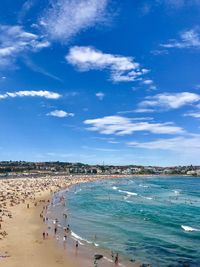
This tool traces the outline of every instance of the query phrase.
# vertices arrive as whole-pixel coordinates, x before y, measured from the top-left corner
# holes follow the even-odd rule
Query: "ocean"
[[[200,266],[200,179],[195,177],[167,176],[151,176],[147,177],[138,177],[114,179],[82,184],[74,186],[64,192],[56,194],[54,198],[54,205],[60,198],[60,194],[65,195],[65,205],[60,206],[56,205],[53,207],[61,214],[65,213],[69,216],[66,221],[63,217],[61,221],[63,227],[69,224],[72,230],[72,236],[80,240],[107,250],[117,252],[133,261],[139,261],[157,267],[174,267],[189,266],[196,267]]]

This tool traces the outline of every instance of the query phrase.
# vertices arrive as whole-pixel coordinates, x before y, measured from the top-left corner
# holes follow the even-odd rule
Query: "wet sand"
[[[33,178],[9,179],[1,179],[0,184],[0,266],[9,267],[58,267],[85,267],[94,266],[94,253],[102,253],[102,250],[95,250],[91,247],[79,246],[77,250],[75,247],[75,241],[68,241],[64,244],[57,239],[48,228],[48,224],[43,223],[46,215],[46,209],[50,202],[52,193],[68,187],[75,184],[103,179],[110,179],[119,176],[85,176],[69,177],[64,177]],[[98,267],[105,266],[105,267],[120,266],[103,259],[98,262]],[[125,266],[140,266],[137,264],[127,263]],[[43,238],[43,233],[48,233],[48,237]]]

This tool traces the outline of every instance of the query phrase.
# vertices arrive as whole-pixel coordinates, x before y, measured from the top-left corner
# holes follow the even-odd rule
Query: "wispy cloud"
[[[153,84],[153,80],[149,79],[146,79],[145,81],[144,79],[142,83],[146,85],[152,85]]]
[[[156,111],[154,109],[146,108],[140,108],[136,109],[123,111],[116,112],[119,114],[123,114],[138,113],[151,113]]]
[[[21,23],[25,17],[26,15],[29,11],[34,5],[37,0],[28,0],[24,2],[18,16],[18,22]]]
[[[122,151],[118,149],[106,148],[100,148],[94,147],[82,146],[83,149],[92,150],[106,152],[111,152]]]
[[[139,109],[135,109],[134,112],[137,113],[150,113],[155,112],[155,110],[150,108],[137,108]]]
[[[182,107],[182,106],[192,104],[197,102],[200,101],[200,95],[194,93],[186,92],[182,92],[180,93],[168,93],[158,94],[154,96],[152,96],[146,97],[146,100],[145,100],[140,103],[139,102],[139,107],[143,109],[150,108],[154,108],[159,107],[167,109],[176,109]]]
[[[169,53],[170,52],[166,49],[160,49],[162,50],[157,49],[156,50],[152,50],[151,53],[156,56],[163,55],[168,55]]]
[[[26,52],[31,51],[35,52],[49,46],[51,44],[41,36],[34,34],[30,32],[24,31],[23,27],[19,26],[1,25],[0,26],[0,67],[4,67],[11,64],[16,58],[18,56],[23,52]]]
[[[103,100],[105,96],[105,94],[101,92],[99,92],[95,94],[96,96],[99,100]]]
[[[200,119],[200,111],[195,111],[197,112],[189,112],[184,114],[184,116],[187,116],[195,118]]]
[[[175,124],[169,123],[151,123],[147,121],[138,122],[131,118],[124,117],[120,116],[106,116],[106,117],[84,120],[84,124],[92,126],[88,128],[88,130],[100,132],[102,134],[107,134],[124,135],[131,134],[135,132],[142,131],[144,131],[156,134],[169,134],[182,133],[185,131],[180,127],[173,125]]]
[[[61,118],[68,117],[73,117],[74,115],[74,113],[69,113],[65,111],[61,110],[55,110],[53,111],[52,111],[47,114],[48,116],[52,116]]]
[[[51,78],[60,82],[62,82],[64,81],[55,75],[49,72],[40,66],[39,66],[36,64],[29,58],[25,56],[24,58],[23,56],[24,62],[32,71],[33,71],[41,74]]]
[[[196,151],[200,152],[200,135],[195,135],[197,136],[193,136],[185,137],[183,136],[179,137],[162,139],[158,139],[153,141],[147,142],[128,142],[127,144],[130,146],[134,147],[147,149],[151,149],[156,150],[154,149],[163,150],[169,150],[174,151],[187,153],[189,151]]]
[[[57,99],[61,97],[61,95],[57,93],[49,91],[45,91],[39,90],[41,91],[21,91],[11,92],[7,92],[3,94],[0,94],[0,99],[12,98],[21,97],[43,97],[49,99]]]
[[[92,47],[75,46],[70,49],[69,53],[66,57],[67,62],[77,67],[80,71],[99,70],[108,69],[111,73],[111,80],[114,82],[124,82],[138,80],[136,79],[148,72],[148,70],[141,68],[139,63],[135,62],[132,57],[127,57],[105,53]]]
[[[43,155],[45,158],[45,155],[52,157],[59,158],[70,158],[75,156],[75,154],[73,153],[64,153],[52,152],[48,152]]]
[[[116,113],[119,114],[125,114],[140,113],[152,113],[156,111],[153,109],[132,109],[134,110],[130,110],[120,111]],[[153,120],[153,117],[139,117],[135,118],[132,118],[132,120],[139,120],[137,121],[142,120]]]
[[[94,26],[100,23],[104,23],[107,18],[107,8],[109,0],[51,0],[49,7],[45,11],[40,20],[40,24],[44,30],[48,35],[50,39],[59,41],[63,42],[68,41],[76,35],[82,31],[89,28]]]
[[[142,79],[142,84],[143,84],[149,87],[150,90],[156,90],[157,89],[155,85],[153,80],[151,79],[144,79],[143,81]]]
[[[180,39],[172,39],[167,42],[168,43],[162,44],[161,45],[162,47],[167,48],[180,48],[178,49],[185,48],[200,48],[200,33],[198,29],[189,29],[191,30],[187,30],[180,33],[179,38]]]

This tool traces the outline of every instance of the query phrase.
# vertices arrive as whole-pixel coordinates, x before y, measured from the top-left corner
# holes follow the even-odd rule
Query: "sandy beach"
[[[94,250],[93,249],[75,248],[75,243],[67,244],[67,246],[61,246],[55,236],[52,235],[52,230],[48,229],[47,224],[44,223],[45,219],[45,212],[50,202],[53,191],[56,192],[75,184],[92,181],[99,179],[107,179],[112,177],[101,176],[103,177],[89,176],[79,176],[75,177],[67,177],[29,178],[7,179],[0,179],[0,224],[0,265],[6,267],[46,267],[44,266],[52,267],[61,266],[75,267],[94,266]],[[120,260],[117,265],[104,259],[103,259],[98,262],[98,266],[114,266],[121,265]],[[138,264],[127,263],[129,264],[124,266],[138,266]],[[95,251],[97,254],[100,251]]]

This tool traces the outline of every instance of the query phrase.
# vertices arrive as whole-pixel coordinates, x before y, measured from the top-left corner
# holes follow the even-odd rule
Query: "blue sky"
[[[0,160],[59,161],[81,162],[93,164],[132,164],[172,166],[176,165],[199,164],[200,146],[200,134],[199,130],[200,110],[200,29],[199,21],[200,9],[200,0],[127,0],[123,1],[113,0],[26,0],[2,0],[0,14]]]

